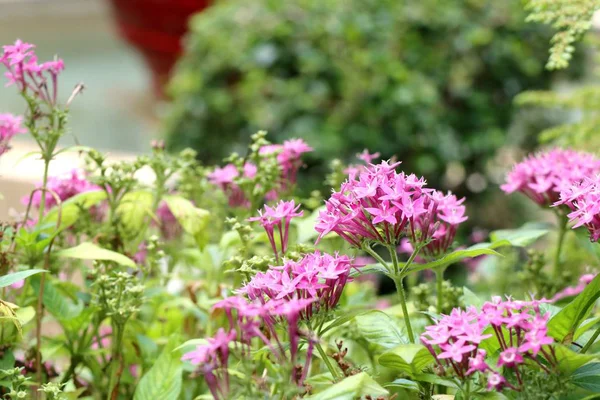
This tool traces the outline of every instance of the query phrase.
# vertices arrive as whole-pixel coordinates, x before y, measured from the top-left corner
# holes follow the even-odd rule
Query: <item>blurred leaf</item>
[[[198,208],[190,201],[180,196],[165,196],[164,199],[173,214],[181,225],[184,231],[193,237],[200,248],[203,248],[208,242],[208,226],[210,219],[210,215],[208,211]]]
[[[106,192],[99,190],[95,191],[91,191],[78,194],[63,202],[60,209],[61,211],[61,219],[58,231],[61,231],[70,227],[79,219],[82,210],[86,211],[106,199]],[[53,230],[57,223],[59,214],[59,207],[54,207],[48,211],[42,222],[42,225],[50,225]]]
[[[101,248],[94,244],[89,242],[84,242],[77,246],[59,251],[55,253],[58,257],[88,260],[97,260],[112,261],[124,266],[135,268],[136,266],[134,261],[122,254],[109,250]]]
[[[0,288],[6,287],[12,285],[12,284],[25,279],[31,276],[40,273],[44,273],[48,271],[41,269],[29,269],[31,270],[26,270],[13,273],[0,277]]]
[[[525,224],[525,225],[517,229],[498,230],[494,231],[489,235],[493,243],[504,240],[510,242],[511,245],[515,247],[526,247],[532,244],[550,232],[550,227],[541,227],[530,224]]]
[[[509,245],[511,243],[505,240],[501,240],[493,243],[479,243],[468,248],[454,251],[435,261],[423,264],[412,264],[408,271],[404,272],[404,276],[411,274],[418,271],[441,269],[458,262],[466,258],[472,258],[484,255],[494,255],[501,256],[493,249]]]
[[[463,287],[463,294],[461,298],[462,302],[467,306],[474,306],[479,309],[483,306],[484,302],[482,299],[481,299],[474,293],[469,289],[467,287]]]
[[[371,344],[389,349],[408,342],[407,338],[398,326],[398,323],[385,313],[378,310],[373,310],[364,314],[360,314],[354,318],[359,335]]]
[[[154,217],[152,207],[154,200],[154,195],[148,191],[141,190],[127,193],[124,195],[116,211],[119,216],[120,221],[128,235],[135,237],[145,230],[147,228],[149,216]]]
[[[558,361],[558,366],[560,371],[565,374],[570,375],[574,373],[575,371],[595,358],[597,358],[593,355],[590,355],[577,353],[569,348],[565,346],[561,345],[555,345],[554,348],[556,357]]]
[[[136,388],[134,396],[134,400],[178,400],[182,387],[182,364],[177,353],[174,350],[176,344],[179,339],[177,335],[173,335],[152,367],[141,379]]]
[[[69,300],[67,296],[60,292],[54,285],[51,279],[45,279],[42,301],[45,307],[51,315],[60,321],[66,321],[77,317],[82,311],[84,307],[82,302],[74,303]],[[39,276],[33,276],[30,281],[35,291],[39,296],[41,284],[41,280]]]
[[[570,382],[575,385],[592,392],[596,393],[600,393],[600,363],[591,363],[578,368],[571,376]]]
[[[456,382],[448,378],[444,378],[434,374],[417,374],[414,376],[414,380],[419,381],[430,383],[447,387],[454,388],[458,389],[459,387]]]
[[[548,321],[548,331],[549,335],[560,341],[565,343],[573,340],[575,332],[579,326],[589,314],[596,301],[600,296],[600,275],[598,275],[587,285],[585,289],[568,304],[557,314]]]
[[[426,347],[420,344],[404,344],[384,353],[379,357],[378,362],[383,366],[414,376],[422,372],[424,368],[432,364],[435,360],[434,358]]]
[[[374,380],[366,372],[362,372],[348,377],[319,393],[306,397],[307,400],[353,400],[367,396],[374,398],[381,396],[388,396],[389,392]]]
[[[399,388],[411,391],[417,391],[417,393],[420,389],[418,383],[407,379],[397,379],[393,381],[384,385],[386,387],[390,387]]]

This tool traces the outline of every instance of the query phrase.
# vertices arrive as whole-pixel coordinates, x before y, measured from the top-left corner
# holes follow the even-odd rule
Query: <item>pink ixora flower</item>
[[[350,281],[350,271],[354,267],[352,261],[349,257],[336,254],[332,255],[318,252],[305,255],[300,261],[287,260],[282,266],[272,267],[265,273],[258,272],[239,292],[245,294],[252,300],[257,300],[264,302],[270,299],[276,300],[283,299],[291,300],[296,298],[301,299],[310,299],[314,300],[300,316],[305,319],[310,319],[315,312],[332,309],[337,305],[346,283]]]
[[[0,114],[0,156],[10,149],[10,141],[15,135],[25,133],[26,131],[22,125],[23,119],[21,116],[17,116],[7,113],[3,113],[5,114]]]
[[[7,86],[16,85],[19,91],[26,93],[50,104],[55,106],[57,99],[57,92],[58,76],[64,69],[64,64],[63,60],[56,58],[51,61],[39,63],[36,55],[34,51],[34,45],[17,40],[13,45],[7,45],[3,46],[3,52],[0,56],[0,63],[6,67],[7,72],[4,74],[8,81]]]
[[[521,162],[515,165],[513,169],[508,175],[505,183],[500,187],[505,193],[512,193],[518,191],[523,193],[541,206],[548,206],[558,201],[561,192],[566,190],[576,182],[600,172],[600,160],[593,154],[566,149],[557,148],[531,155]]]
[[[527,359],[534,360],[541,353],[549,364],[556,366],[557,362],[553,351],[546,348],[554,342],[547,334],[547,325],[549,314],[542,314],[539,306],[542,301],[516,301],[494,297],[491,302],[485,302],[480,311],[471,306],[466,310],[454,309],[449,315],[445,315],[434,325],[425,327],[425,333],[421,335],[421,341],[436,359],[441,373],[451,368],[459,379],[466,379],[476,373],[487,374],[488,389],[502,390],[505,386],[514,389],[522,384],[520,378],[514,385],[506,380],[508,376],[519,376],[519,367]],[[484,342],[494,340],[501,349],[496,365],[503,370],[498,373],[490,367],[486,351],[479,346]],[[509,375],[501,375],[508,369],[514,370],[515,374]]]
[[[207,175],[209,182],[218,187],[228,196],[229,205],[232,207],[249,207],[249,202],[246,198],[243,191],[235,181],[240,177],[251,178],[255,176],[256,172],[256,167],[250,163],[246,163],[241,174],[236,166],[232,164],[228,164],[223,167],[217,167]]]
[[[572,185],[562,190],[559,201],[554,204],[556,206],[566,205],[571,211],[568,215],[569,221],[574,222],[573,229],[583,226],[587,228],[590,234],[590,240],[595,242],[600,239],[600,174],[592,175],[585,177],[581,181],[573,182]]]
[[[326,202],[324,211],[320,212],[315,228],[319,234],[319,240],[329,233],[334,232],[355,247],[360,247],[365,240],[378,242],[387,245],[400,245],[402,237],[408,237],[413,244],[426,246],[426,255],[437,255],[446,251],[453,241],[457,226],[465,220],[463,203],[464,199],[458,199],[450,193],[446,195],[427,188],[425,180],[413,174],[407,175],[403,172],[398,173],[394,170],[400,163],[383,162],[376,165],[369,165],[343,183],[339,192],[334,192]]]
[[[259,216],[250,218],[247,221],[258,221],[266,231],[268,237],[274,253],[277,259],[280,259],[275,237],[275,228],[277,228],[279,235],[279,242],[281,246],[281,255],[285,254],[287,250],[289,234],[289,229],[290,223],[293,218],[303,216],[303,211],[298,211],[300,204],[296,205],[294,200],[286,201],[282,200],[273,207],[265,205],[263,209],[258,211]]]
[[[260,154],[268,154],[277,153],[277,160],[282,170],[283,188],[285,189],[289,186],[295,184],[297,180],[297,173],[302,165],[301,155],[310,152],[314,149],[308,145],[303,139],[291,139],[284,141],[282,145],[275,144],[264,146],[260,149]]]
[[[64,174],[53,176],[48,179],[47,188],[59,198],[63,202],[81,193],[100,190],[100,188],[89,181],[84,171],[79,169],[75,169]],[[45,204],[46,210],[56,206],[56,200],[54,196],[48,193],[45,195]],[[41,203],[42,195],[42,191],[36,191],[33,196],[32,201],[32,205],[37,208],[39,208]],[[29,202],[29,196],[25,196],[22,200],[25,205]]]
[[[577,286],[570,286],[565,288],[559,292],[554,295],[551,300],[552,302],[556,302],[561,300],[565,298],[575,296],[582,292],[586,287],[596,276],[596,274],[589,273],[582,275],[579,279]]]

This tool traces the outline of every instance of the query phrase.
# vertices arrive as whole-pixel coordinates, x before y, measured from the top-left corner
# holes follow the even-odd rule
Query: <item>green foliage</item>
[[[526,8],[530,13],[527,19],[529,21],[541,22],[550,25],[558,31],[551,39],[552,46],[550,50],[550,56],[547,65],[548,69],[558,69],[567,67],[574,51],[574,43],[586,32],[591,28],[592,24],[591,18],[596,10],[600,9],[600,3],[595,0],[526,0]]]
[[[378,360],[381,365],[413,376],[419,374],[428,366],[432,365],[435,361],[429,350],[424,346],[420,344],[404,344],[382,354]]]
[[[71,258],[86,260],[96,260],[113,261],[119,264],[133,268],[137,265],[129,258],[119,253],[109,250],[101,248],[92,243],[85,242],[74,247],[58,251],[56,254],[58,257]]]
[[[376,398],[380,396],[386,396],[390,393],[386,389],[382,387],[370,376],[366,372],[362,372],[346,378],[340,382],[315,395],[305,398],[308,400],[352,400],[366,396],[371,396],[371,398]]]
[[[459,161],[470,171],[482,168],[487,160],[505,140],[505,132],[513,113],[512,97],[525,88],[544,88],[548,86],[548,74],[543,68],[548,37],[542,27],[526,23],[520,0],[450,0],[444,1],[352,0],[248,1],[222,1],[193,19],[185,53],[170,85],[170,92],[174,99],[167,121],[168,145],[172,148],[194,147],[202,160],[217,161],[232,150],[243,151],[251,132],[266,128],[280,143],[284,138],[301,137],[315,146],[317,161],[323,167],[332,158],[348,158],[365,148],[381,151],[384,158],[396,155],[416,172],[428,174],[431,180],[439,182],[449,161]]]
[[[169,341],[156,361],[153,366],[142,378],[135,391],[134,400],[152,400],[156,399],[171,400],[178,400],[182,387],[182,365],[178,356],[178,352],[174,351],[175,345],[178,343],[175,335]]]

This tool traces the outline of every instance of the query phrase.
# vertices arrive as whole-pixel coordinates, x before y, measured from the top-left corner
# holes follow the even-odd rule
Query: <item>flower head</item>
[[[263,209],[258,211],[259,215],[258,217],[252,217],[247,220],[252,221],[258,221],[266,231],[268,237],[273,250],[276,257],[279,258],[279,253],[276,245],[274,228],[278,229],[281,246],[281,254],[285,254],[287,250],[289,229],[292,218],[303,216],[303,211],[298,211],[300,204],[296,205],[294,200],[288,201],[284,201],[282,200],[273,207],[265,205]]]
[[[0,114],[0,155],[4,154],[4,153],[10,149],[9,142],[15,135],[25,133],[26,131],[22,125],[23,119],[21,116],[17,116],[10,114],[6,113],[4,114]]]
[[[547,206],[552,204],[559,200],[560,193],[567,189],[574,183],[600,172],[600,160],[592,154],[573,150],[556,148],[552,150],[531,155],[521,162],[515,165],[513,169],[507,176],[506,182],[500,188],[507,193],[518,191],[523,193],[540,205]]]
[[[585,177],[580,181],[574,182],[560,193],[560,200],[555,203],[556,206],[565,205],[572,211],[568,215],[569,221],[574,222],[573,229],[583,226],[587,228],[590,234],[590,240],[594,242],[600,240],[600,174]]]

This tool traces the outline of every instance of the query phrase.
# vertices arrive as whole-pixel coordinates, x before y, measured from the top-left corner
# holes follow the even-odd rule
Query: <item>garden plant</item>
[[[600,158],[591,153],[553,146],[529,155],[510,170],[501,189],[509,196],[523,196],[539,207],[543,220],[504,230],[463,232],[469,213],[468,200],[430,186],[425,177],[414,174],[398,158],[381,159],[376,149],[365,150],[349,165],[338,164],[323,179],[330,192],[298,195],[298,175],[314,145],[298,137],[273,144],[264,130],[252,135],[250,146],[241,154],[232,154],[220,165],[202,165],[193,149],[170,155],[161,141],[152,142],[152,152],[130,161],[110,161],[106,155],[85,146],[59,147],[59,141],[68,131],[69,108],[84,88],[81,84],[65,94],[59,80],[65,65],[61,59],[39,62],[33,45],[19,41],[3,47],[0,57],[8,88],[21,94],[26,110],[22,116],[0,114],[0,162],[15,135],[30,135],[40,149],[28,157],[39,157],[45,166],[39,184],[23,201],[23,213],[0,224],[0,397],[8,399],[133,399],[137,400],[218,399],[593,399],[600,391],[600,313],[595,303],[600,296],[598,269],[600,229]],[[60,175],[48,174],[52,161],[63,152],[74,152],[81,157],[81,167]],[[450,269],[464,271],[464,282],[446,279]],[[395,288],[391,294],[380,289],[388,281]],[[457,240],[469,236],[469,244]]]

